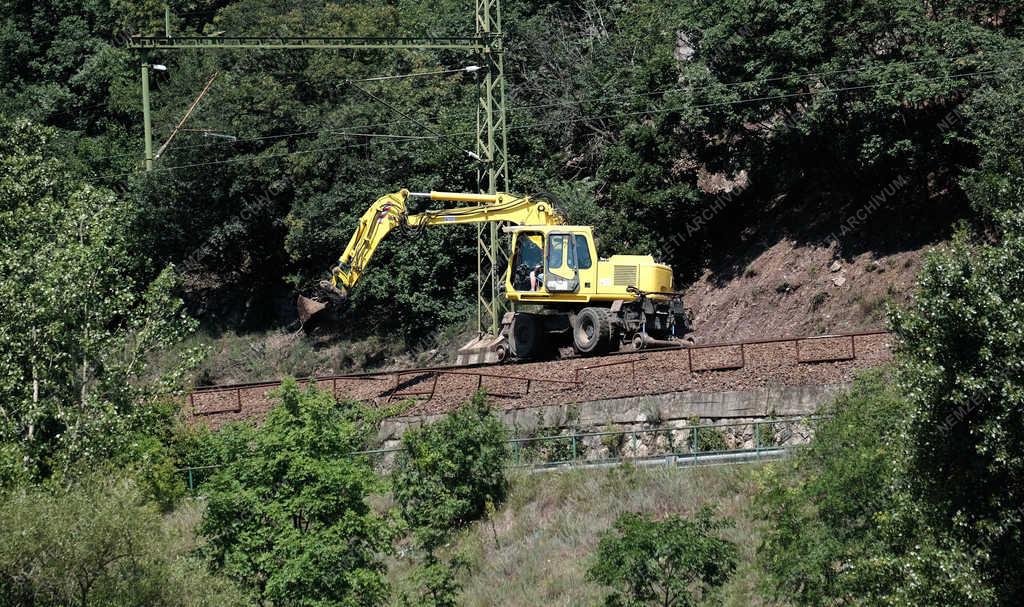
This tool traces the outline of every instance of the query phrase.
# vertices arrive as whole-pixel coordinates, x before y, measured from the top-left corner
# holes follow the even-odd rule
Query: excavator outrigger
[[[319,283],[326,303],[299,297],[299,311],[303,322],[321,311],[345,300],[361,278],[381,241],[394,229],[415,232],[435,225],[501,222],[511,238],[511,261],[504,275],[504,296],[520,308],[503,316],[499,335],[478,340],[488,351],[487,360],[539,358],[555,355],[559,347],[571,345],[579,354],[591,355],[626,346],[637,348],[675,343],[691,331],[681,294],[673,291],[673,269],[650,256],[614,255],[604,260],[598,257],[591,226],[568,225],[565,215],[554,206],[551,195],[480,194],[440,192],[414,193],[404,189],[381,197],[366,210],[337,265],[331,271],[331,279]],[[408,200],[417,198],[456,203],[472,203],[468,206],[409,213]]]

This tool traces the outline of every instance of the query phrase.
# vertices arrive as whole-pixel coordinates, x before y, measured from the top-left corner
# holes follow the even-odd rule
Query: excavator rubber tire
[[[517,313],[511,323],[508,342],[513,355],[518,358],[530,358],[536,355],[540,348],[542,329],[540,321],[533,314]]]
[[[579,355],[596,355],[604,352],[609,348],[611,333],[610,311],[604,308],[585,307],[575,317],[572,329],[574,348]]]

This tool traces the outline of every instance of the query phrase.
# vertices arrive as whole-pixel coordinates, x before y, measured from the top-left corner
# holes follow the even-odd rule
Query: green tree
[[[988,559],[985,569],[1008,604],[1024,591],[1024,583],[1018,573],[1024,565],[1024,450],[1024,302],[1020,301],[1024,283],[1024,233],[1011,225],[998,244],[970,244],[962,234],[947,251],[932,255],[923,269],[914,309],[896,315],[895,326],[900,336],[901,383],[913,407],[908,478],[925,503],[924,512],[936,527],[948,525],[955,535]]]
[[[671,516],[658,520],[636,513],[624,513],[615,522],[613,528],[602,537],[598,546],[595,561],[587,573],[587,578],[615,589],[605,598],[605,604],[611,607],[637,607],[644,606],[683,607],[697,604],[728,580],[736,567],[737,549],[734,544],[719,537],[721,530],[731,525],[729,519],[717,519],[709,508],[704,508],[692,519]]]
[[[138,481],[115,471],[103,470],[65,486],[53,483],[16,489],[0,497],[0,606],[9,607],[22,605],[86,607],[90,605],[119,606],[145,605],[194,607],[245,604],[239,591],[226,580],[208,573],[203,563],[190,555],[197,544],[188,523],[188,512],[162,517],[144,494]]]
[[[200,528],[209,541],[207,552],[211,566],[244,586],[255,600],[282,606],[370,606],[382,604],[388,595],[380,554],[389,549],[390,523],[372,511],[364,498],[376,485],[376,478],[366,462],[349,455],[362,446],[363,436],[330,394],[313,388],[302,390],[294,380],[287,379],[278,392],[279,403],[269,414],[265,424],[251,434],[251,441],[234,454],[234,459],[205,485],[208,505]]]
[[[417,593],[411,596],[404,591],[398,598],[398,604],[402,607],[458,607],[458,595],[462,588],[461,584],[458,578],[459,574],[468,567],[468,563],[461,557],[457,555],[449,560],[444,560],[429,552],[424,557],[422,562],[415,568],[410,576],[417,589]]]
[[[800,605],[844,604],[879,605],[992,604],[993,593],[983,574],[983,555],[949,536],[944,525],[931,526],[923,513],[923,504],[911,493],[905,454],[911,413],[910,404],[893,382],[890,370],[860,376],[851,391],[828,406],[816,427],[813,441],[789,460],[769,468],[762,479],[763,488],[756,501],[767,526],[757,558],[767,574],[768,593]]]
[[[1024,308],[1020,294],[1024,284],[1024,151],[1021,84],[1011,76],[981,88],[961,107],[971,137],[979,147],[979,163],[961,182],[972,206],[975,231],[958,233],[949,247],[930,255],[920,276],[915,306],[894,316],[894,327],[899,335],[900,383],[913,407],[910,435],[908,481],[930,524],[948,528],[954,537],[985,562],[984,571],[1003,604],[1015,604],[1024,587],[1018,572],[1024,565],[1024,453],[1024,390],[1024,359],[1020,347],[1024,340]]]
[[[978,159],[976,168],[969,169],[961,183],[973,211],[972,220],[982,233],[997,234],[1008,228],[1020,232],[1020,218],[1024,210],[1024,141],[1018,136],[1024,129],[1024,84],[1009,72],[1005,77],[986,84],[973,93],[949,118],[949,122],[963,120],[967,131],[965,135],[978,149]]]
[[[441,544],[450,532],[480,518],[485,514],[488,501],[499,505],[505,498],[509,489],[504,470],[508,460],[508,430],[493,413],[483,392],[478,392],[470,401],[439,422],[405,433],[392,477],[392,488],[403,517],[413,528],[428,553]]]
[[[146,258],[135,249],[131,227],[134,208],[128,201],[106,190],[87,185],[69,176],[51,146],[54,131],[23,121],[0,120],[0,285],[0,382],[0,439],[17,443],[25,455],[29,474],[38,477],[67,470],[78,461],[130,453],[138,433],[153,430],[145,426],[155,419],[153,407],[175,395],[186,370],[196,361],[196,351],[184,351],[161,371],[151,368],[152,357],[177,343],[196,326],[173,294],[178,281],[171,267],[152,277]]]

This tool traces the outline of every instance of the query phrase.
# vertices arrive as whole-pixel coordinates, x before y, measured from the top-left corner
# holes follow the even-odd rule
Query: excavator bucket
[[[334,286],[330,281],[320,281],[318,291],[313,299],[298,294],[296,305],[298,317],[303,327],[310,327],[318,320],[331,315],[332,312],[341,308],[347,299],[347,291]],[[311,319],[315,322],[310,324]]]
[[[308,298],[300,294],[297,299],[296,303],[298,316],[301,323],[304,327],[312,319],[318,317],[328,307],[328,303],[318,301],[314,299]]]

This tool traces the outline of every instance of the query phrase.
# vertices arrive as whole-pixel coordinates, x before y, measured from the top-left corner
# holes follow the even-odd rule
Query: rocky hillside
[[[686,304],[694,313],[695,336],[699,342],[717,342],[769,337],[803,336],[884,328],[886,303],[905,304],[911,298],[916,274],[924,253],[923,249],[886,254],[867,252],[845,259],[837,255],[835,247],[801,245],[792,240],[782,239],[755,256],[733,279],[721,282],[710,268],[686,290]]]

